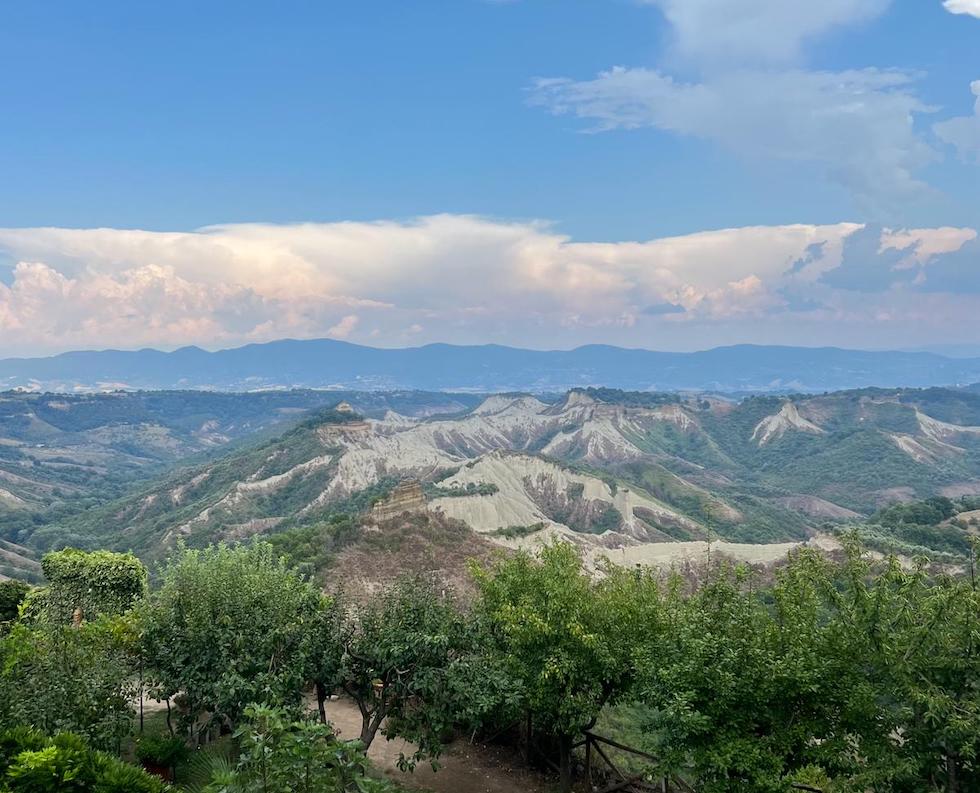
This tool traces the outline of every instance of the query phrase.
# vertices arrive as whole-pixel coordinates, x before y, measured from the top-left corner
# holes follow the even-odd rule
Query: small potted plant
[[[166,781],[173,781],[175,767],[186,757],[187,751],[185,744],[180,738],[163,735],[147,735],[140,738],[136,745],[135,750],[136,757],[146,771]]]

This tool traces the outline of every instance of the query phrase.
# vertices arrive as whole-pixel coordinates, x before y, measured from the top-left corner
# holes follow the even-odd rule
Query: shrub
[[[26,582],[14,580],[0,581],[0,624],[13,621],[17,618],[20,606],[26,597],[31,588]]]
[[[135,627],[129,617],[115,617],[84,624],[78,628],[43,621],[34,626],[15,624],[9,635],[0,640],[0,729],[23,724],[35,727],[48,734],[69,731],[84,735],[97,748],[114,748],[129,731],[133,714],[131,703],[134,692],[136,666],[134,660]]]
[[[329,726],[308,720],[290,720],[283,709],[250,704],[245,711],[245,721],[235,736],[239,743],[241,754],[237,769],[218,771],[206,789],[207,793],[253,793],[318,793],[323,790],[338,793],[384,793],[391,790],[390,784],[367,777],[368,763],[361,743],[338,741]]]
[[[135,756],[143,763],[169,769],[173,768],[181,763],[186,758],[188,751],[184,742],[181,738],[162,735],[150,735],[140,738],[135,749]]]
[[[21,727],[0,733],[0,789],[7,793],[162,793],[165,789],[160,781],[137,768],[109,755],[92,750],[82,738],[70,733],[63,733],[49,739],[37,731]]]
[[[52,618],[60,622],[70,622],[76,615],[91,620],[99,616],[120,614],[128,610],[145,594],[147,585],[147,570],[134,555],[104,551],[88,552],[75,549],[65,550],[46,554],[42,560],[42,569],[49,582],[49,602]]]

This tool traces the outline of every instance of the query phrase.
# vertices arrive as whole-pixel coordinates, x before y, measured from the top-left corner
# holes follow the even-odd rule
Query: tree
[[[311,676],[310,635],[318,626],[325,599],[319,591],[276,556],[269,545],[258,543],[231,548],[223,546],[181,551],[164,569],[161,588],[152,595],[144,614],[144,646],[152,693],[161,698],[171,698],[180,693],[185,707],[181,719],[184,727],[206,737],[213,725],[234,727],[250,701],[298,705],[304,686]],[[206,721],[198,726],[199,715],[208,714]]]
[[[687,596],[676,581],[665,598],[665,635],[648,649],[638,649],[639,695],[654,715],[646,726],[651,748],[673,769],[684,769],[703,793],[789,791],[794,783],[820,780],[827,790],[909,793],[926,790],[976,793],[980,788],[977,760],[980,755],[980,632],[980,597],[969,581],[930,577],[923,569],[905,569],[894,559],[878,566],[851,545],[843,562],[836,565],[807,550],[795,555],[770,589],[756,589],[747,570],[721,566],[696,591]]]
[[[475,570],[480,592],[479,610],[490,627],[490,651],[520,688],[522,707],[533,726],[558,740],[560,783],[565,792],[571,788],[571,750],[575,738],[593,726],[602,708],[627,692],[633,678],[632,643],[659,633],[659,599],[655,581],[646,574],[608,567],[598,580],[586,570],[576,549],[568,543],[555,543],[542,548],[537,558],[521,552],[488,568]]]
[[[710,793],[787,791],[793,774],[828,754],[842,749],[831,726],[838,699],[831,690],[831,679],[838,673],[835,655],[829,652],[822,632],[821,570],[815,557],[798,558],[764,597],[753,588],[750,571],[725,565],[715,568],[697,591],[687,596],[677,578],[669,586],[665,600],[665,636],[652,647],[639,649],[639,696],[653,715],[647,727],[652,749],[672,771],[691,768],[697,789]]]
[[[869,667],[879,686],[879,719],[890,736],[882,752],[872,756],[871,768],[887,781],[890,790],[908,793],[925,788],[953,793],[980,791],[980,606],[980,593],[970,579],[929,576],[924,568],[905,569],[893,559],[882,573],[870,578],[860,576],[860,568],[851,575],[845,596],[858,605],[853,611],[853,630],[866,638],[875,663]]]
[[[327,721],[325,703],[331,691],[339,685],[339,677],[343,662],[344,640],[347,633],[346,621],[347,617],[342,597],[338,594],[324,603],[316,617],[307,638],[306,651],[310,666],[310,676],[314,684],[320,722],[325,725]]]
[[[454,665],[462,661],[463,624],[453,595],[423,576],[403,579],[383,589],[364,605],[350,611],[339,625],[342,653],[334,682],[356,702],[362,717],[361,741],[368,749],[387,719],[387,736],[400,735],[416,742],[419,748],[414,758],[402,759],[408,766],[425,756],[436,757],[440,751],[442,733],[453,724],[449,681]]]

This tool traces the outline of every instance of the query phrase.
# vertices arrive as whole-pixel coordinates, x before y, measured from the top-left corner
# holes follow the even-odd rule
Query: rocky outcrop
[[[356,442],[370,435],[373,429],[369,422],[361,420],[353,420],[342,423],[334,423],[324,424],[317,428],[316,432],[319,439],[326,447],[340,446]]]
[[[406,513],[412,514],[426,511],[427,507],[425,495],[421,483],[416,480],[408,480],[395,487],[387,497],[373,506],[370,515],[373,520],[381,522],[394,518]]]
[[[794,402],[786,402],[778,413],[762,419],[755,428],[751,439],[758,442],[760,447],[765,445],[771,441],[779,438],[788,432],[795,431],[815,435],[825,435],[825,430],[802,416]]]

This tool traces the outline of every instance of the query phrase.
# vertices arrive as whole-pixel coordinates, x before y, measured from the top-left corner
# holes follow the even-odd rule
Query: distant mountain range
[[[690,353],[663,352],[598,345],[583,346],[569,351],[537,351],[493,345],[467,346],[435,344],[412,348],[380,349],[334,340],[284,340],[212,352],[189,346],[169,353],[155,350],[70,352],[47,358],[0,359],[0,389],[24,388],[61,392],[125,389],[204,389],[234,391],[280,388],[350,388],[362,390],[413,389],[494,393],[509,391],[556,392],[587,385],[637,390],[743,392],[815,392],[866,387],[916,387],[964,385],[980,381],[980,358],[951,358],[929,352],[865,351],[825,348],[738,345]]]

